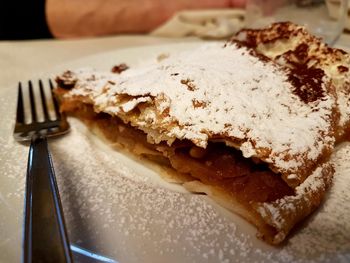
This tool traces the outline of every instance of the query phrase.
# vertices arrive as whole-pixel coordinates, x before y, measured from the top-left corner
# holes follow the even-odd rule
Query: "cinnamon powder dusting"
[[[262,29],[244,29],[238,32],[235,37],[230,41],[234,42],[238,42],[244,46],[251,48],[255,48],[261,43],[267,44],[271,44],[279,40],[285,40],[290,39],[294,35],[299,34],[297,33],[303,29],[298,28],[298,29],[293,28],[289,22],[282,22],[278,23],[273,23],[270,28]],[[240,39],[240,35],[244,35],[244,39]]]
[[[294,50],[290,50],[285,53],[284,57],[288,62],[291,68],[291,72],[288,79],[292,83],[294,88],[293,93],[299,97],[303,102],[308,103],[316,101],[324,97],[323,78],[325,74],[324,70],[319,68],[313,67],[308,67],[308,62],[312,59],[317,59],[313,56],[309,56],[309,46],[305,43],[301,43]]]
[[[205,101],[201,101],[194,99],[193,98],[192,103],[194,108],[204,108],[208,105],[207,104]]]
[[[316,101],[324,97],[324,90],[322,86],[323,83],[322,78],[326,75],[322,69],[316,68],[311,67],[310,69],[305,66],[300,65],[297,67],[292,69],[288,79],[293,85],[293,93],[299,97],[303,102],[308,103]]]
[[[129,66],[124,63],[123,63],[116,65],[112,67],[111,72],[114,73],[119,74],[128,69],[129,69]]]
[[[349,70],[349,68],[341,65],[337,67],[339,72],[342,73],[350,71]]]
[[[189,79],[183,79],[179,82],[182,82],[180,83],[186,85],[188,90],[191,91],[192,91],[196,90],[196,87],[194,83],[193,84],[193,80]]]

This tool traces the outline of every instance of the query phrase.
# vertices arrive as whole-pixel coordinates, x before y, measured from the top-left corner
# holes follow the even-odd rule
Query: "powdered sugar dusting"
[[[285,245],[279,248],[274,248],[264,244],[254,237],[255,230],[247,223],[239,218],[227,213],[205,198],[172,191],[152,184],[147,172],[137,171],[135,166],[129,166],[110,152],[100,148],[83,130],[77,122],[71,120],[72,132],[58,140],[50,140],[50,146],[72,243],[123,262],[285,262],[350,262],[350,213],[350,144],[339,145],[337,152],[331,157],[336,169],[333,185],[324,203],[305,223],[294,232]],[[0,262],[8,262],[8,258],[20,261],[23,195],[28,147],[16,143],[12,138],[13,122],[16,104],[16,90],[12,87],[0,90],[0,111],[3,115],[0,119],[0,175],[0,210],[2,218],[0,222]],[[121,53],[116,52],[115,57],[119,58]]]
[[[125,161],[112,158],[109,151],[101,151],[88,134],[79,123],[74,121],[79,131],[73,127],[72,134],[65,138],[65,142],[53,145],[52,149],[60,188],[71,237],[81,245],[89,244],[89,240],[100,240],[104,247],[91,247],[90,249],[103,251],[106,247],[111,250],[118,260],[130,262],[153,262],[154,258],[163,259],[168,262],[173,262],[168,259],[174,257],[174,261],[194,258],[199,258],[210,261],[219,259],[220,263],[230,261],[232,244],[242,249],[235,252],[236,256],[246,256],[252,248],[250,237],[246,235],[235,237],[236,233],[240,233],[233,222],[224,217],[206,200],[199,196],[170,190],[153,184],[145,169],[141,175],[134,169],[125,165]],[[70,145],[73,150],[63,155],[58,154],[66,149],[66,144]],[[130,255],[130,249],[137,251],[134,255]],[[98,222],[99,225],[91,226],[91,222]],[[151,245],[145,240],[152,240]],[[84,162],[80,159],[84,155]]]
[[[291,222],[296,222],[298,217],[312,212],[314,207],[318,207],[322,200],[324,195],[330,184],[332,179],[332,167],[330,163],[325,163],[317,168],[304,182],[295,189],[295,195],[291,196],[287,196],[270,203],[263,203],[256,208],[258,212],[268,223],[276,228],[277,232],[273,241],[277,242],[284,239],[291,226]]]
[[[82,246],[105,253],[121,261],[134,262],[152,262],[156,259],[169,262],[189,261],[198,262],[331,262],[336,259],[345,261],[349,259],[349,222],[349,195],[346,191],[350,183],[347,176],[350,166],[350,157],[345,160],[339,156],[349,156],[350,144],[336,153],[334,159],[337,170],[334,185],[324,205],[308,220],[304,226],[291,236],[286,245],[279,248],[273,248],[264,244],[254,237],[255,231],[248,223],[222,209],[204,197],[169,190],[153,183],[145,172],[140,174],[131,166],[126,166],[123,160],[115,159],[107,149],[102,150],[88,135],[89,131],[83,132],[80,124],[73,122],[73,134],[52,147],[58,178],[72,238]],[[74,150],[69,153],[66,152],[66,144],[71,145]],[[82,161],[81,157],[84,153],[89,153]],[[135,252],[130,256],[130,249]],[[59,154],[64,151],[65,155]]]
[[[220,44],[208,44],[195,49],[174,55],[157,63],[147,63],[131,69],[117,76],[109,74],[94,72],[77,73],[78,82],[68,96],[83,94],[93,101],[96,110],[118,115],[135,126],[147,132],[152,141],[167,140],[170,144],[175,138],[192,140],[197,146],[206,147],[207,141],[214,137],[222,137],[239,146],[245,157],[256,156],[273,165],[276,170],[285,174],[298,174],[299,170],[310,160],[316,160],[324,149],[331,147],[334,141],[330,119],[335,106],[335,98],[327,92],[326,84],[323,87],[325,96],[321,99],[307,104],[294,94],[292,85],[288,80],[288,71],[270,61],[262,61],[251,53],[248,49],[231,44],[224,47]],[[129,111],[145,100],[150,103],[143,104],[146,109],[136,118],[128,118]],[[89,81],[92,75],[100,81]],[[115,85],[110,85],[106,79],[112,80]],[[124,104],[130,99],[132,104]],[[329,81],[325,76],[324,81]]]
[[[349,225],[350,197],[348,189],[350,188],[350,144],[342,145],[332,158],[336,169],[334,184],[323,206],[300,228],[289,238],[287,244],[279,248],[270,247],[254,237],[256,230],[243,220],[227,212],[203,197],[170,190],[153,183],[145,170],[137,171],[136,167],[126,164],[123,159],[117,157],[105,148],[101,148],[79,122],[71,119],[72,132],[64,137],[49,141],[71,241],[77,245],[116,259],[123,262],[223,262],[348,262],[350,258]],[[7,233],[9,225],[7,216],[20,229],[22,225],[21,221],[25,170],[28,148],[16,143],[12,138],[11,113],[2,119],[2,131],[0,155],[2,163],[0,170],[2,175],[1,194],[9,204],[12,211],[5,208],[1,199],[0,207],[6,223],[2,229],[1,240],[8,240],[14,233]],[[11,108],[16,102],[1,101],[1,110]],[[19,231],[18,246],[20,252],[20,231]],[[8,248],[3,245],[0,250]],[[12,189],[9,185],[17,186]]]
[[[350,185],[350,143],[345,143],[338,146],[331,158],[335,168],[335,172],[332,185],[324,203],[303,225],[289,240],[284,252],[300,255],[299,261],[303,262],[302,260],[310,262],[350,262],[350,197],[349,193]]]
[[[289,65],[289,67],[295,67],[299,68],[307,65],[308,68],[316,67],[322,69],[327,76],[332,79],[332,85],[336,87],[338,107],[340,114],[339,124],[341,129],[348,125],[350,117],[350,103],[349,99],[350,77],[350,54],[341,49],[334,47],[330,47],[320,39],[310,34],[306,28],[292,23],[287,22],[285,23],[277,23],[268,28],[261,30],[253,30],[249,29],[241,31],[233,38],[233,42],[238,40],[242,44],[256,47],[257,50],[270,58],[275,59],[280,63]],[[345,131],[340,131],[341,135]]]

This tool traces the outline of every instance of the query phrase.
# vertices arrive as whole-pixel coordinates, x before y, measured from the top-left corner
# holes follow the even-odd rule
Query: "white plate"
[[[286,244],[277,248],[269,246],[255,238],[256,229],[239,217],[230,213],[217,205],[204,196],[190,194],[178,186],[163,183],[156,174],[136,161],[112,149],[98,140],[78,120],[70,119],[72,129],[71,133],[59,139],[50,141],[50,148],[52,153],[71,242],[77,246],[104,256],[102,262],[182,262],[350,262],[350,144],[343,144],[334,156],[336,164],[336,173],[334,184],[323,205],[317,211],[292,233]],[[0,132],[0,262],[16,262],[20,261],[23,195],[28,148],[15,142],[12,137],[12,133],[17,91],[13,86],[0,90],[0,111],[1,115]],[[123,62],[132,65],[144,59],[156,56],[161,53],[174,52],[193,47],[199,43],[181,44],[125,49],[101,54],[60,65],[41,77],[46,77],[59,73],[63,70],[89,66],[109,70],[112,66]],[[86,262],[87,258],[83,259],[79,258],[77,262]]]

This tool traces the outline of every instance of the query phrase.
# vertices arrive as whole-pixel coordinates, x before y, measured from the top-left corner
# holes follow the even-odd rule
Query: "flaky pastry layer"
[[[233,43],[207,44],[189,51],[181,52],[160,61],[146,62],[117,75],[112,73],[93,71],[70,71],[59,76],[59,82],[64,86],[73,82],[73,88],[66,93],[66,97],[78,98],[94,105],[95,111],[107,113],[120,118],[125,122],[145,132],[150,143],[157,144],[164,141],[170,145],[176,140],[189,140],[199,147],[205,148],[210,141],[223,141],[228,145],[241,151],[246,158],[254,158],[268,164],[275,173],[280,173],[288,184],[295,187],[304,181],[311,172],[316,169],[317,164],[326,161],[333,148],[339,116],[336,98],[336,92],[328,76],[319,68],[311,68],[300,72],[281,65],[249,48]]]

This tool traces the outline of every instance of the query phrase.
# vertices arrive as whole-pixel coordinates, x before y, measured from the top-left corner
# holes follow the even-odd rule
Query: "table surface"
[[[0,42],[0,90],[12,87],[16,88],[18,81],[25,81],[32,78],[40,72],[46,71],[51,68],[63,63],[99,53],[123,48],[150,45],[155,45],[185,42],[204,41],[195,37],[181,38],[163,38],[144,35],[122,35],[115,36],[83,39],[65,40],[59,40],[55,39],[45,40],[17,41],[4,41]],[[13,228],[17,227],[17,236],[13,242],[5,242],[0,239],[0,253],[1,255],[0,260],[7,260],[16,262],[20,257],[21,246],[20,241],[22,211],[18,211],[16,222],[18,223],[8,227]],[[336,45],[350,48],[350,35],[343,34]],[[0,211],[6,205],[0,190]],[[7,226],[0,222],[0,234]],[[6,165],[0,160],[0,166]]]

